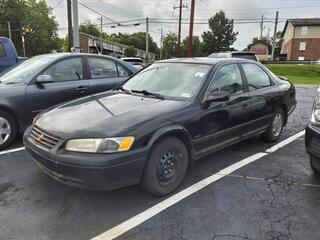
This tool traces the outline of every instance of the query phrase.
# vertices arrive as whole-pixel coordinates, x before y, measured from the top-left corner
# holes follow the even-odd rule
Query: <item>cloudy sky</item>
[[[202,32],[208,29],[207,20],[219,10],[224,10],[228,18],[235,19],[235,30],[239,32],[238,39],[233,46],[237,49],[243,49],[249,44],[252,38],[260,36],[260,23],[257,22],[263,14],[266,19],[264,30],[264,35],[273,34],[274,24],[272,22],[275,17],[275,13],[278,9],[280,19],[279,30],[283,30],[285,20],[289,18],[305,18],[320,17],[320,0],[196,0],[195,21],[200,24],[195,24],[194,30],[194,34],[200,36]],[[139,31],[145,31],[145,23],[138,26],[123,26],[112,28],[114,22],[119,23],[119,22],[135,20],[138,22],[147,17],[154,20],[150,23],[149,27],[151,35],[158,44],[160,43],[160,29],[163,29],[164,34],[170,31],[178,32],[178,22],[174,22],[178,17],[178,9],[174,10],[173,7],[179,5],[179,0],[80,0],[79,2],[91,8],[104,15],[103,23],[104,25],[103,30],[108,34],[120,32],[125,33],[131,33]],[[67,30],[66,0],[47,0],[48,4],[54,8],[53,12],[59,24],[59,34],[65,37]],[[98,14],[79,4],[79,17],[80,23],[87,19],[97,24],[101,23]],[[188,6],[183,9],[183,18],[187,22],[190,16],[190,10],[191,0],[183,0],[183,4]],[[188,36],[188,25],[183,23],[182,30],[182,37]]]

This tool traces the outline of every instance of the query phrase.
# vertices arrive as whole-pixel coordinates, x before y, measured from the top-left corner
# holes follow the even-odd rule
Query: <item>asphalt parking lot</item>
[[[319,227],[320,223],[319,213],[320,201],[320,178],[312,173],[304,146],[304,137],[300,137],[276,151],[268,154],[230,174],[225,176],[164,210],[133,228],[119,235],[116,239],[168,239],[172,240],[189,239],[280,239],[320,239]],[[91,239],[133,217],[168,198],[155,198],[145,193],[138,185],[108,192],[94,192],[82,191],[56,182],[37,169],[25,150],[0,155],[0,240],[17,239]],[[229,166],[260,152],[264,152],[274,144],[267,144],[256,137],[206,157],[191,167],[180,191],[212,175]],[[297,86],[297,108],[291,116],[282,136],[282,140],[303,131],[309,119],[316,87],[308,86]],[[21,143],[17,142],[13,148],[21,147]]]

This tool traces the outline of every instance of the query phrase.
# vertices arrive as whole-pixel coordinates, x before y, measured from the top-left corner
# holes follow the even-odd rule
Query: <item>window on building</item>
[[[301,29],[301,35],[303,36],[308,35],[308,26],[302,26]]]
[[[299,50],[301,51],[305,51],[306,49],[306,42],[300,42]]]
[[[299,57],[298,58],[299,61],[304,61],[306,59],[302,56],[301,56]]]

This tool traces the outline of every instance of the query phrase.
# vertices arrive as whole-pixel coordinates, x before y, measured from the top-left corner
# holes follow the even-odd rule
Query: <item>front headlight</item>
[[[320,95],[316,96],[313,107],[311,118],[311,123],[316,125],[320,125],[320,96],[318,96]]]
[[[134,141],[134,137],[130,136],[126,137],[108,138],[103,139],[99,138],[85,139],[74,139],[67,141],[66,146],[65,144],[65,149],[69,151],[81,152],[94,153],[110,153],[126,151],[130,149]]]

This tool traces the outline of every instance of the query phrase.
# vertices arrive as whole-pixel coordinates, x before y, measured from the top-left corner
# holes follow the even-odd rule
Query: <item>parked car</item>
[[[305,140],[305,144],[307,152],[309,155],[311,167],[316,174],[320,174],[320,88],[318,88],[317,94],[314,101],[310,124],[307,125],[306,129]]]
[[[73,99],[109,90],[119,85],[131,75],[137,71],[133,66],[112,57],[90,54],[77,54],[63,53],[61,54],[52,54],[37,56],[25,61],[6,73],[0,77],[0,149],[7,147],[13,142],[18,133],[23,133],[26,128],[31,124],[34,117],[42,111],[57,104]]]
[[[121,60],[133,65],[134,66],[139,70],[142,70],[140,69],[144,68],[144,64],[142,59],[140,58],[129,57],[125,58],[121,58]]]
[[[65,184],[92,189],[112,189],[141,182],[142,187],[148,192],[157,196],[165,195],[175,190],[182,182],[189,164],[195,160],[257,134],[262,134],[263,139],[272,142],[278,140],[290,114],[296,105],[295,89],[291,82],[280,80],[262,65],[249,60],[235,59],[193,58],[191,59],[176,59],[160,61],[139,72],[115,90],[69,102],[40,114],[26,131],[24,137],[24,143],[27,150],[41,169],[55,179]]]
[[[26,59],[27,58],[19,58],[15,47],[13,43],[10,39],[4,37],[0,37],[0,72],[1,72],[6,69],[19,63]]]
[[[237,51],[233,52],[229,52],[213,53],[208,56],[208,57],[215,58],[240,58],[247,59],[251,60],[258,61],[258,60],[255,54],[251,52],[244,52]]]

